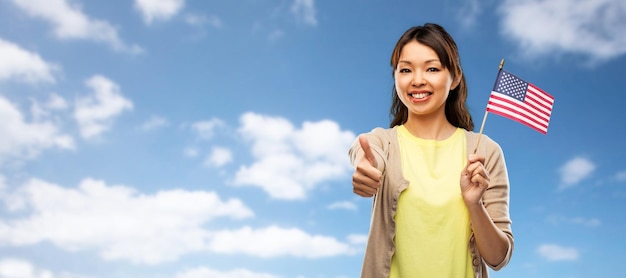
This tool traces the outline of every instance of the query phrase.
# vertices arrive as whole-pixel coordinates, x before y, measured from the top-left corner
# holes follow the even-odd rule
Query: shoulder
[[[507,177],[506,164],[504,153],[500,145],[495,140],[484,134],[481,135],[473,132],[467,131],[466,133],[467,153],[470,154],[474,151],[474,148],[478,147],[476,151],[477,154],[485,157],[485,166],[493,176],[495,180],[496,174],[501,175],[506,178]],[[480,142],[477,147],[476,142]]]
[[[476,154],[480,155],[486,158],[486,166],[491,167],[497,165],[505,164],[504,153],[500,145],[494,140],[485,134],[480,135],[480,134],[470,131],[466,131],[466,148],[468,154],[472,154],[476,148]]]
[[[466,139],[467,141],[467,145],[472,147],[473,148],[478,140],[480,140],[479,145],[479,151],[481,148],[485,151],[501,151],[501,147],[500,146],[497,142],[487,135],[483,133],[482,135],[474,132],[465,130]]]
[[[370,134],[378,136],[388,136],[395,135],[397,128],[398,127],[388,128],[377,127],[373,129],[368,133]]]
[[[367,135],[369,140],[377,143],[377,145],[381,146],[381,147],[393,141],[397,140],[397,127],[390,128],[386,128],[378,127],[373,129],[368,133],[365,134]]]
[[[384,152],[389,149],[390,146],[396,142],[397,142],[396,127],[392,128],[388,128],[376,127],[370,131],[365,133],[360,134],[359,136],[364,135],[366,136],[371,146],[378,149],[382,152]],[[351,149],[360,148],[360,145],[358,140],[358,136],[356,137],[352,145]]]

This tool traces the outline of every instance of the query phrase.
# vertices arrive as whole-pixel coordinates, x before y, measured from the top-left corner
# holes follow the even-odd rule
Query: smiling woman
[[[467,152],[476,141],[477,135],[472,132],[473,123],[465,105],[467,94],[456,43],[440,25],[427,24],[409,29],[398,41],[391,58],[395,81],[391,111],[393,118],[390,129],[378,128],[369,133],[360,135],[350,150],[351,161],[355,167],[353,178],[353,191],[363,197],[374,197],[370,232],[361,277],[488,277],[487,265],[496,270],[502,269],[509,261],[514,247],[508,208],[509,182],[502,152],[498,144],[488,138],[479,147],[481,151],[476,155]]]

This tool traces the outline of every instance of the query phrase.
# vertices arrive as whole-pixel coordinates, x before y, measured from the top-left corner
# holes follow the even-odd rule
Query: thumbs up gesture
[[[380,187],[382,183],[382,172],[377,167],[377,162],[372,151],[368,140],[365,135],[360,135],[358,139],[362,149],[363,155],[356,166],[355,171],[352,177],[353,190],[355,194],[364,197],[372,197]]]

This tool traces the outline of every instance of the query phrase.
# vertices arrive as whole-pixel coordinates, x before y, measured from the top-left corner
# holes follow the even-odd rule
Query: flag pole
[[[476,154],[483,132],[486,120],[488,115],[488,111],[486,109],[485,111],[482,123],[480,129],[477,141],[476,142],[473,152],[473,154]],[[501,59],[501,61],[499,65],[498,74],[499,76],[499,74],[502,69],[504,65],[504,59]],[[497,79],[496,77],[496,81],[497,83]]]

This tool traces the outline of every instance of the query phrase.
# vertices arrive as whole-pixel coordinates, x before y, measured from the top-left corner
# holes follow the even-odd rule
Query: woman
[[[351,163],[356,167],[353,176],[353,192],[364,197],[374,197],[371,224],[361,277],[488,277],[487,265],[497,271],[509,262],[513,249],[513,238],[509,213],[509,181],[503,154],[499,145],[485,135],[478,141],[478,135],[472,132],[474,125],[466,106],[467,89],[456,44],[444,28],[434,23],[411,28],[402,35],[392,52],[391,63],[395,82],[391,112],[393,118],[389,129],[377,128],[368,133],[360,135],[350,150]],[[476,154],[472,153],[477,140],[479,143]]]

